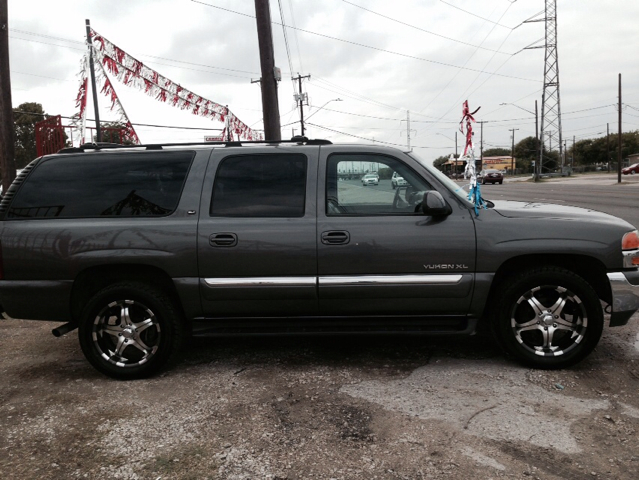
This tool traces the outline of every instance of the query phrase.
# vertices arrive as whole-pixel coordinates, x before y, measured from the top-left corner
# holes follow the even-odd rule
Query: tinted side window
[[[187,173],[194,156],[194,152],[155,152],[130,154],[95,154],[45,160],[34,169],[18,191],[7,213],[8,218],[58,217],[63,218],[116,216],[161,216],[170,214],[176,208]]]
[[[419,213],[423,196],[431,187],[424,179],[404,163],[392,157],[375,154],[331,154],[327,161],[326,212],[328,216],[349,215],[365,216],[370,215],[397,215]]]
[[[305,204],[307,159],[303,154],[274,154],[231,156],[222,160],[216,174],[210,211],[211,216],[256,217],[300,217],[304,215]]]

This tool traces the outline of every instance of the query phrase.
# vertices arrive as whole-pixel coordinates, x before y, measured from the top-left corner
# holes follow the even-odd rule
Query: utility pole
[[[511,173],[514,177],[515,173],[514,152],[514,141],[515,131],[520,130],[518,129],[510,129],[508,130],[512,132],[512,138],[511,157],[511,169],[512,173]]]
[[[574,168],[575,150],[575,142],[576,138],[574,134],[573,136],[573,144],[572,151],[571,164],[571,168]]]
[[[291,79],[296,80],[299,82],[299,93],[294,96],[296,101],[299,102],[300,112],[301,135],[304,136],[305,134],[304,118],[303,109],[304,101],[308,106],[308,97],[307,93],[302,93],[302,79],[310,79],[310,75],[302,76],[298,72],[298,76]]]
[[[277,141],[281,140],[281,131],[275,66],[270,13],[269,4],[269,0],[255,0],[256,17],[261,69],[261,79],[260,83],[262,96],[263,120],[265,132],[265,141],[273,140]]]
[[[618,183],[621,183],[621,175],[622,153],[622,84],[622,80],[621,73],[619,73],[618,79],[619,87],[618,85],[619,93],[618,118],[618,179]]]
[[[534,182],[538,182],[540,177],[541,171],[540,143],[538,125],[538,103],[535,99],[535,114],[536,148],[535,156],[536,160]]]
[[[101,143],[102,139],[98,103],[97,90],[96,85],[94,63],[93,55],[92,38],[90,32],[91,29],[90,24],[90,19],[85,19],[86,28],[87,42],[89,50],[89,63],[93,97],[94,107],[95,120],[96,124],[96,141]]]
[[[407,143],[408,151],[411,151],[410,140],[410,112],[411,111],[407,110]]]
[[[10,74],[9,53],[8,20],[8,7],[7,0],[0,0],[0,167],[2,175],[2,182],[3,192],[6,193],[16,175],[15,158],[14,127],[12,104]]]
[[[480,172],[483,168],[483,125],[486,121],[480,121],[480,160],[479,170]],[[477,163],[475,160],[475,166],[477,172]]]
[[[407,119],[405,120],[400,120],[400,124],[401,126],[401,122],[406,121],[407,123],[407,147],[408,151],[412,151],[412,149],[410,144],[411,136],[410,138],[411,133],[410,124],[410,113],[407,109]],[[401,132],[400,130],[400,134],[401,136]]]
[[[611,162],[610,153],[610,137],[609,139],[610,134],[609,127],[609,123],[607,123],[607,170],[609,174],[611,170],[610,164]]]
[[[458,157],[458,150],[457,133],[459,132],[455,131],[455,159],[459,158]]]

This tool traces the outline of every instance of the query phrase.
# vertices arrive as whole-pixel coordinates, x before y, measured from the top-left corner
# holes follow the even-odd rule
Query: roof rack
[[[143,148],[147,150],[161,150],[165,147],[186,146],[212,146],[221,145],[227,147],[237,147],[246,144],[262,144],[273,145],[286,144],[311,145],[331,145],[332,141],[321,139],[311,139],[301,136],[295,136],[289,140],[271,140],[249,141],[230,141],[208,142],[163,143],[155,144],[127,145],[106,142],[90,143],[86,143],[78,147],[67,147],[60,150],[56,153],[81,153],[90,150],[98,150],[130,148]]]

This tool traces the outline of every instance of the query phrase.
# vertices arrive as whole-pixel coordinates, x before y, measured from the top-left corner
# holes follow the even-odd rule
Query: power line
[[[57,77],[52,77],[41,75],[34,74],[12,70],[11,71],[12,74],[17,74],[31,76],[56,80],[60,81],[71,82],[75,82],[75,80],[56,78]]]
[[[282,4],[281,0],[278,0],[279,11],[281,20],[286,52],[289,66],[292,73],[293,68],[288,39],[287,30],[285,24],[285,19],[283,11]],[[295,81],[291,78],[292,83],[294,92],[297,93],[297,87]]]
[[[52,39],[64,41],[77,44],[84,45],[85,45],[85,42],[76,40],[72,40],[70,39],[42,34],[37,33],[28,31],[10,28],[9,31],[24,34],[42,37]]]
[[[342,0],[343,2],[366,11],[373,14],[389,20],[400,24],[423,32],[432,35],[454,42],[484,50],[499,53],[506,55],[514,55],[507,52],[503,52],[496,50],[491,49],[484,47],[475,45],[440,34],[427,30],[377,12],[351,2],[347,0]]]
[[[410,59],[417,60],[458,69],[490,74],[492,73],[471,68],[463,67],[443,62],[424,58],[368,45],[357,42],[336,37],[304,29],[298,27],[286,26],[286,28],[294,28],[299,31],[310,34],[344,43],[361,47]],[[256,18],[252,15],[209,4],[198,0],[191,0],[192,2],[213,8],[218,9],[253,19]],[[502,77],[515,79],[524,81],[539,82],[538,80],[494,73],[492,74]],[[282,25],[277,22],[272,22],[273,24]]]
[[[245,73],[253,75],[259,75],[258,72],[235,69],[228,68],[208,65],[204,64],[189,62],[183,60],[179,60],[142,53],[137,55],[140,56],[163,60],[189,65],[234,72]],[[78,44],[84,45],[84,42],[53,36],[36,33],[22,30],[10,29],[12,31],[29,35],[60,40]],[[12,38],[39,43],[67,48],[76,48],[64,45],[60,45],[44,42],[40,42],[36,40],[17,37],[10,37]]]
[[[11,35],[8,37],[16,40],[20,40],[27,41],[40,44],[48,45],[71,49],[78,51],[85,51],[85,49],[81,48],[76,48],[71,46],[54,44],[49,42],[44,42],[33,39],[29,39],[18,37]]]
[[[308,124],[321,129],[344,135],[351,137],[369,141],[373,143],[380,143],[400,147],[404,148],[405,146],[401,144],[398,144],[390,142],[382,141],[374,139],[351,134],[315,124],[308,122]],[[438,150],[447,149],[450,147],[434,147],[416,146],[412,146],[415,148],[431,149]]]
[[[450,3],[445,1],[446,0],[441,0],[439,1],[443,3],[470,15],[485,21],[491,23],[495,24],[496,26],[500,26],[504,28],[512,30],[516,29],[519,25],[515,27],[510,27],[488,19],[475,14],[469,11],[463,9]],[[511,2],[511,4],[513,3],[515,2]]]
[[[133,126],[138,126],[160,128],[190,130],[220,131],[224,130],[220,128],[185,127],[183,126],[169,125],[146,124],[142,123],[132,123]],[[13,112],[29,115],[43,117],[54,117],[58,115],[42,114],[14,109]],[[69,120],[74,120],[77,118],[73,117],[60,115],[61,118]],[[108,120],[103,120],[102,123],[122,123],[118,121]],[[87,121],[96,121],[93,119],[87,118]]]

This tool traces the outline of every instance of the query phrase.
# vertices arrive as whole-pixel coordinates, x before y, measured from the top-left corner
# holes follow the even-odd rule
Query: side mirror
[[[451,214],[452,210],[451,206],[447,203],[439,192],[432,190],[425,192],[422,202],[422,211],[425,215],[434,217],[441,216],[447,216]]]

